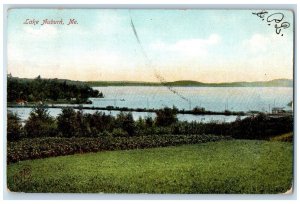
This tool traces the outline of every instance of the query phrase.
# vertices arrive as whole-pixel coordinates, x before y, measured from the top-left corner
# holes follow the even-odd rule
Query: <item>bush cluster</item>
[[[242,120],[238,119],[231,123],[215,123],[181,122],[177,120],[176,113],[168,108],[161,109],[154,120],[150,117],[134,120],[131,113],[120,112],[116,117],[100,112],[91,113],[83,113],[81,110],[77,111],[71,108],[64,108],[61,113],[55,118],[50,116],[48,110],[43,107],[37,107],[31,112],[23,127],[20,119],[16,114],[8,113],[7,139],[8,139],[8,155],[7,159],[9,163],[29,159],[34,159],[78,153],[91,152],[106,150],[145,148],[170,146],[184,144],[191,144],[214,141],[233,138],[238,139],[264,139],[268,140],[277,135],[293,132],[293,117],[291,116],[273,118],[263,114],[256,115]]]
[[[8,112],[8,141],[15,141],[24,138],[47,137],[64,137],[68,138],[77,137],[101,137],[105,136],[118,137],[128,137],[148,135],[153,135],[174,134],[179,135],[202,134],[225,135],[238,139],[269,139],[274,136],[290,132],[293,132],[293,116],[276,117],[272,117],[262,114],[251,116],[242,120],[238,119],[230,123],[219,123],[213,122],[209,123],[191,122],[182,122],[177,120],[176,113],[171,109],[166,108],[159,110],[155,119],[150,118],[152,117],[140,118],[135,122],[131,113],[120,112],[116,117],[101,112],[89,113],[83,113],[81,110],[77,111],[71,108],[64,108],[61,113],[55,118],[51,117],[45,107],[36,107],[30,114],[29,118],[25,122],[24,128],[22,127],[21,122],[18,116]]]
[[[12,163],[24,160],[33,159],[39,159],[48,157],[68,155],[79,153],[96,152],[106,150],[115,150],[136,149],[171,146],[186,144],[192,144],[210,142],[222,140],[227,140],[231,139],[230,137],[209,135],[151,135],[149,136],[135,136],[127,138],[125,137],[113,137],[105,136],[98,138],[71,138],[49,137],[29,139],[25,139],[13,142],[8,142],[7,153],[7,162]]]
[[[150,116],[144,119],[141,118],[135,122],[131,113],[120,112],[116,117],[98,111],[92,114],[83,112],[82,110],[76,111],[70,107],[63,108],[61,113],[56,118],[51,117],[46,107],[38,106],[32,110],[29,117],[25,122],[24,128],[22,127],[21,122],[17,115],[16,115],[8,111],[8,128],[9,132],[8,137],[8,141],[14,141],[23,138],[48,137],[65,137],[69,138],[74,137],[100,137],[104,135],[107,135],[115,137],[128,137],[153,134],[168,134],[172,132],[166,127],[166,122],[161,121],[167,121],[165,115],[169,118],[174,118],[168,122],[169,126],[177,121],[176,114],[170,115],[169,109],[166,108],[160,111],[160,113],[154,121]]]

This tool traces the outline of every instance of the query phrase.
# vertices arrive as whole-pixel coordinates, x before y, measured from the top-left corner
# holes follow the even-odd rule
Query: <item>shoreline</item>
[[[51,105],[44,105],[43,107],[47,108],[51,108],[62,109],[68,107],[81,110],[81,109],[86,110],[98,110],[115,111],[136,112],[147,112],[154,113],[162,109],[155,109],[137,108],[117,107],[112,106],[102,107],[97,107],[93,106],[89,107],[85,107],[81,105],[71,105],[65,106],[53,104]],[[178,114],[202,115],[216,115],[233,116],[231,115],[238,116],[248,116],[261,113],[263,112],[255,111],[248,112],[238,111],[207,111],[203,111],[187,110],[181,109],[183,110],[173,110]],[[7,108],[33,108],[38,106],[36,105],[19,105],[7,104]],[[267,115],[275,115],[270,113]],[[286,115],[290,113],[288,113],[283,114]]]

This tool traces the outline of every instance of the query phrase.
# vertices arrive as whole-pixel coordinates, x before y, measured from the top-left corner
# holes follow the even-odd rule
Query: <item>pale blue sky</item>
[[[285,16],[284,20],[292,25],[282,31],[283,36],[275,34],[274,22],[269,26],[267,22],[252,14],[252,10],[134,10],[82,9],[14,9],[9,11],[8,20],[8,72],[14,76],[31,78],[40,75],[46,78],[65,78],[77,80],[119,80],[142,81],[156,81],[155,72],[159,72],[167,81],[182,80],[194,80],[206,82],[270,80],[277,78],[292,78],[293,72],[293,17],[290,11],[281,11]],[[143,47],[150,61],[150,65],[143,55],[135,37],[130,22],[131,16]],[[44,19],[64,20],[65,25],[40,25]],[[22,23],[27,19],[40,20],[39,25],[27,25]],[[66,25],[70,18],[78,21],[77,25]],[[267,11],[271,14],[278,11]]]

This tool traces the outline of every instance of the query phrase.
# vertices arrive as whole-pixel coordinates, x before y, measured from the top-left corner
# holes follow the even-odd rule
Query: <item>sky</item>
[[[59,78],[84,81],[147,81],[156,82],[162,79],[166,81],[189,80],[208,82],[259,81],[263,81],[281,78],[293,79],[293,12],[286,10],[268,10],[266,16],[262,18],[251,13],[260,10],[201,10],[197,9],[179,10],[153,9],[144,10],[112,9],[12,9],[8,11],[7,46],[7,72],[17,77],[34,78],[39,75],[43,78]],[[290,27],[283,29],[277,35],[275,27],[275,19],[281,19],[282,15],[276,14],[268,18],[271,22],[267,23],[267,17],[278,12],[283,13],[284,17],[276,26],[281,26],[283,22],[288,22]],[[63,20],[64,25],[55,24],[41,25],[44,19]],[[27,19],[39,20],[39,24],[24,24]],[[75,19],[77,24],[67,25],[70,19]],[[134,25],[134,30],[131,24],[131,18]]]

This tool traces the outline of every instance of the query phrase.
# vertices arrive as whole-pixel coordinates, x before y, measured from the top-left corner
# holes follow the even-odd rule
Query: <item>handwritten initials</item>
[[[282,30],[290,27],[290,23],[286,22],[282,22],[282,21],[284,18],[284,14],[279,12],[275,13],[274,13],[268,16],[266,20],[269,24],[268,24],[270,27],[271,23],[275,23],[274,27],[275,29],[276,34],[280,34]],[[259,12],[253,12],[252,14],[257,16],[263,20],[268,13],[267,11],[261,11]],[[283,36],[283,34],[280,35]]]

